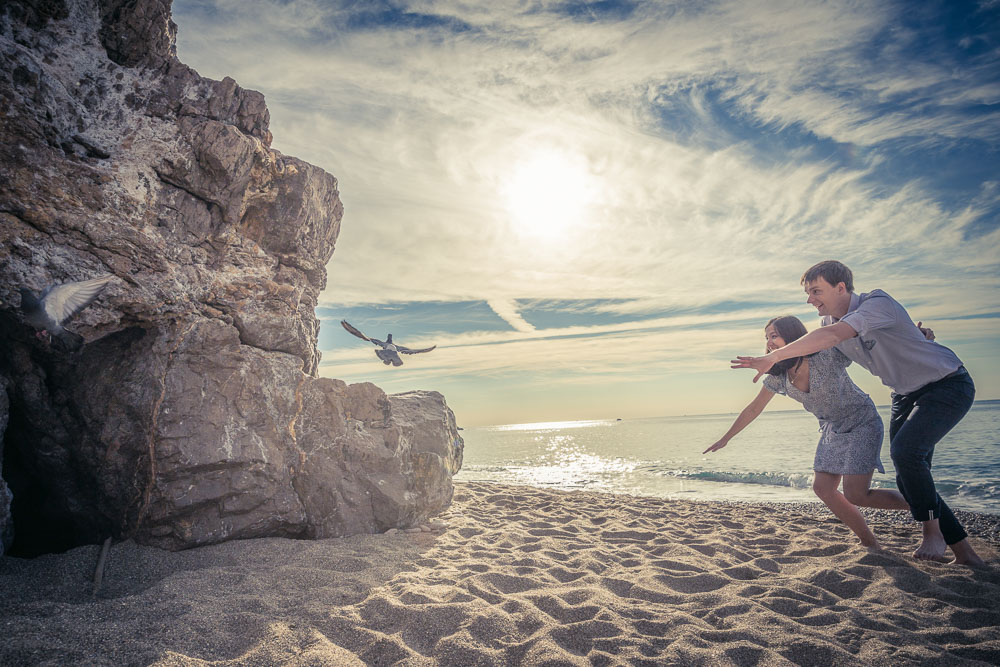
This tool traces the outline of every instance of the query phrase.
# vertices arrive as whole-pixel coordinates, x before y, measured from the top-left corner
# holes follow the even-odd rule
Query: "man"
[[[966,532],[949,507],[937,493],[931,473],[931,462],[935,446],[965,415],[973,403],[975,387],[960,359],[949,349],[933,341],[933,333],[925,337],[900,304],[880,289],[861,295],[854,293],[852,271],[841,262],[830,260],[818,263],[806,271],[801,280],[808,297],[807,302],[815,307],[822,318],[822,326],[786,346],[759,357],[739,357],[731,363],[733,368],[751,368],[757,371],[754,383],[774,364],[784,359],[807,355],[835,346],[848,357],[881,379],[893,392],[889,429],[891,457],[897,472],[897,486],[910,506],[913,517],[922,524],[923,541],[913,554],[916,559],[945,560],[946,549],[950,547],[957,563],[973,566],[986,565],[968,542]]]

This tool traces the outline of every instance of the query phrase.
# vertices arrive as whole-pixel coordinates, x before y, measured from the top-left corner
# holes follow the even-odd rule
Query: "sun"
[[[515,161],[501,189],[504,205],[515,233],[526,239],[556,241],[573,234],[586,222],[596,190],[596,183],[583,156],[556,149],[536,150]]]

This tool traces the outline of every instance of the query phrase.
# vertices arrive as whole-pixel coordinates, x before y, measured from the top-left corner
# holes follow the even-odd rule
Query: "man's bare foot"
[[[987,564],[975,551],[969,543],[967,539],[964,539],[959,542],[950,546],[955,555],[955,563],[969,566],[975,568],[986,568]]]
[[[956,564],[960,564],[975,568],[986,568],[988,567],[985,561],[977,555],[971,557],[961,558],[956,557],[953,562]]]
[[[913,554],[914,559],[937,561],[938,562],[949,562],[953,560],[945,555],[947,546],[943,537],[938,531],[937,533],[925,534],[923,541]]]

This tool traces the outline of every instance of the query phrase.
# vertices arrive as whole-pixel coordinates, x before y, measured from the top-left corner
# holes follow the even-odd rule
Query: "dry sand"
[[[98,598],[90,597],[98,546],[28,560],[0,558],[0,664],[119,665],[564,665],[997,664],[1000,660],[1000,560],[994,539],[972,540],[991,566],[985,570],[911,560],[907,555],[916,544],[917,524],[873,523],[889,553],[869,554],[830,514],[750,505],[688,502],[593,493],[571,493],[471,482],[458,484],[446,529],[312,541],[273,539],[247,540],[173,553],[124,542],[112,546]]]

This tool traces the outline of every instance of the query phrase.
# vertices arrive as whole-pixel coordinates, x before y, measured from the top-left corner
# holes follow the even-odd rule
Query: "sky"
[[[234,77],[241,86],[263,92],[270,110],[274,149],[313,163],[337,177],[345,214],[319,307],[321,376],[375,383],[389,393],[425,389],[443,393],[460,426],[738,412],[757,394],[750,370],[730,370],[730,358],[763,352],[763,325],[775,315],[797,315],[812,330],[819,322],[799,283],[803,270],[823,259],[839,259],[853,269],[857,292],[885,289],[961,357],[976,381],[980,400],[1000,396],[1000,0],[917,2],[735,0],[731,2],[561,1],[490,1],[174,0],[178,58],[208,78]],[[341,318],[373,337],[436,350],[406,357],[399,369],[380,364],[371,345],[339,327]],[[851,376],[880,406],[889,403],[889,389],[859,367]],[[771,409],[796,409],[792,400],[776,396]]]

